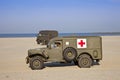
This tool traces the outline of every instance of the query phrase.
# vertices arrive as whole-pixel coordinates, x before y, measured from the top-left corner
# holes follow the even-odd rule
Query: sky
[[[0,0],[0,34],[13,33],[38,33],[38,31],[43,30],[56,30],[60,32],[61,33],[76,33],[95,32],[120,32],[120,0]]]

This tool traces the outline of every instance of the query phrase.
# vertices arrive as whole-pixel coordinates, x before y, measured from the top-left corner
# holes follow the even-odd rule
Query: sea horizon
[[[59,33],[58,36],[120,36],[120,32],[90,32],[92,33],[88,32],[89,33],[85,32],[87,33]],[[14,37],[35,37],[39,34],[37,33],[2,33],[1,35],[0,33],[0,38],[8,38],[11,37],[9,38]]]

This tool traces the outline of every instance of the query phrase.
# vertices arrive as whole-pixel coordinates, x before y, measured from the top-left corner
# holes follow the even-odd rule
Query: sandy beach
[[[90,68],[79,68],[78,66],[71,64],[46,64],[46,68],[45,68],[42,70],[31,70],[25,62],[25,58],[27,55],[27,50],[31,48],[39,48],[40,46],[39,44],[38,46],[35,40],[37,39],[35,38],[0,38],[0,80],[120,80],[120,36],[103,36],[102,39],[103,55],[103,59],[104,60],[100,61],[100,65],[95,65]]]

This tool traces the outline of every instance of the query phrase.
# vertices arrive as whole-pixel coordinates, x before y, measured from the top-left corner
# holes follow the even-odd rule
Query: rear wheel
[[[41,57],[37,56],[33,57],[30,59],[30,66],[32,70],[34,70],[43,69],[44,67],[44,63]]]
[[[82,54],[78,60],[78,66],[81,68],[90,68],[92,64],[92,60],[89,55],[85,54],[83,54],[83,56]]]

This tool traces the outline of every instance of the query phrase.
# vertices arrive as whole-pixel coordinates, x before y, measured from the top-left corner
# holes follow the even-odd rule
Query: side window
[[[51,48],[57,48],[61,47],[61,43],[59,42],[54,42],[51,44]]]
[[[59,47],[57,48],[61,47],[61,43],[59,42],[55,42],[56,47]]]

